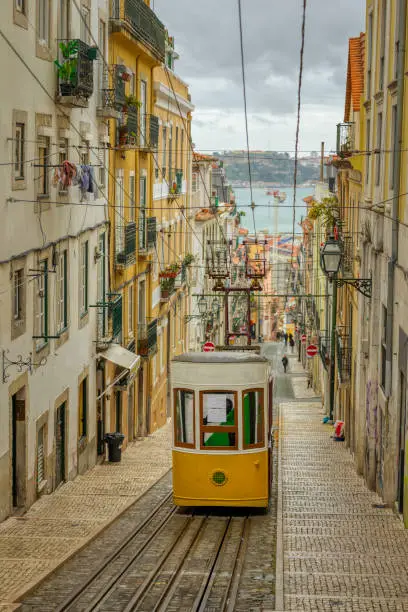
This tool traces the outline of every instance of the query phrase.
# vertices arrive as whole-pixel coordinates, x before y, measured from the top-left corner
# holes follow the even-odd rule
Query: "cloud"
[[[233,148],[238,140],[245,144],[237,0],[208,0],[201,2],[186,0],[152,0],[151,5],[176,40],[176,47],[181,56],[175,70],[190,84],[192,100],[196,108],[193,118],[193,136],[198,148]],[[251,147],[267,149],[268,143],[275,143],[274,148],[293,148],[297,98],[302,0],[241,0],[242,6],[247,96]],[[334,142],[335,123],[342,119],[344,104],[348,38],[357,35],[364,26],[365,3],[361,0],[342,0],[341,6],[332,0],[308,0],[307,8],[302,103],[301,147],[315,150],[322,140]],[[328,118],[334,122],[329,125]]]

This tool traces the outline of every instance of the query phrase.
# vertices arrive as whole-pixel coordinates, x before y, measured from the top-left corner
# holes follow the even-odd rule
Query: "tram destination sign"
[[[205,352],[211,352],[215,351],[215,347],[214,343],[210,342],[205,342],[202,348],[202,351]]]
[[[317,346],[312,344],[307,347],[306,352],[307,357],[314,357],[318,352],[318,348]]]

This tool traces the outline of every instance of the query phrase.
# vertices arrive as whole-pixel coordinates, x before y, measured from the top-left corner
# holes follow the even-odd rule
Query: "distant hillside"
[[[282,185],[292,185],[294,172],[294,159],[287,153],[281,153],[269,151],[250,152],[252,180],[255,182],[276,183]],[[248,164],[246,152],[242,151],[225,151],[222,153],[214,152],[214,156],[223,161],[227,176],[229,181],[240,181],[245,182],[249,180]],[[312,158],[300,159],[298,162],[298,169],[297,182],[300,184],[310,180],[319,180],[319,162],[317,157]]]

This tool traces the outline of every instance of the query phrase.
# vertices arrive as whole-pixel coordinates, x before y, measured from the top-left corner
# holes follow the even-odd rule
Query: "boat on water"
[[[273,196],[277,202],[281,203],[285,201],[287,196],[288,195],[284,192],[280,192],[279,190],[273,190],[267,189],[266,191],[266,195]]]

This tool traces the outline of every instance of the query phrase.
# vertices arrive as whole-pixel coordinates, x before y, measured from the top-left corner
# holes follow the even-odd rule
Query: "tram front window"
[[[177,446],[194,448],[194,391],[183,389],[177,389],[174,391],[175,419],[175,445]]]
[[[243,392],[243,414],[244,436],[244,448],[251,448],[264,446],[264,414],[263,389],[257,389]]]
[[[200,392],[201,424],[201,448],[209,448],[213,447],[227,449],[237,449],[237,397],[235,392],[229,391],[206,391]]]

